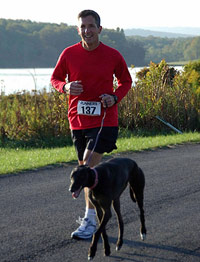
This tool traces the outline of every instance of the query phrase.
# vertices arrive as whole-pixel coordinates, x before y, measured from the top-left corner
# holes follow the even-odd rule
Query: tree
[[[192,39],[190,43],[187,47],[184,53],[184,58],[187,60],[195,60],[200,58],[200,37],[196,37]]]

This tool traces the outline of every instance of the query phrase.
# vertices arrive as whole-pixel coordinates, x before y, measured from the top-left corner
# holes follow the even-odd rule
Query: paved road
[[[110,240],[112,253],[110,257],[103,257],[102,242],[99,243],[97,253],[94,261],[101,261],[116,262],[120,261],[149,262],[200,262],[200,144],[189,144],[174,147],[124,155],[136,160],[144,171],[146,176],[145,205],[148,234],[145,242],[140,241],[139,234],[139,226],[138,210],[129,198],[128,189],[124,193],[121,199],[122,209],[125,225],[124,245],[119,252],[115,252],[115,243],[117,239],[117,232],[116,219],[114,214],[107,227]],[[77,225],[75,221],[79,215],[82,216],[84,212],[83,192],[77,200],[73,200],[68,190],[69,184],[69,174],[74,165],[66,165],[59,168],[52,168],[15,175],[0,177],[0,262],[62,262],[73,261],[78,262],[87,261],[87,252],[90,242],[70,240],[70,232],[75,229]]]

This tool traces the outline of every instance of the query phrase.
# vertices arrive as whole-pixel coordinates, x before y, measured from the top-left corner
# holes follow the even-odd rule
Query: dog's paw
[[[121,248],[123,244],[123,240],[120,241],[120,239],[117,243],[116,247],[116,251],[119,251]]]
[[[116,246],[116,251],[119,251],[121,248],[121,246]]]
[[[140,233],[141,240],[144,241],[146,238],[146,234],[142,233],[144,234]]]
[[[88,261],[94,260],[93,259],[94,257],[88,255]]]

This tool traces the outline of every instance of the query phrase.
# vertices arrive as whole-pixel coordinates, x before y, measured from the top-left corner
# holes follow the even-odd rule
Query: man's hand
[[[104,108],[110,107],[114,105],[116,102],[113,95],[105,94],[104,94],[100,96],[101,100],[101,104],[102,103]]]
[[[64,89],[63,88],[64,92],[66,92],[67,94],[74,95],[80,95],[83,91],[83,84],[82,86],[81,81],[75,81],[65,84]]]

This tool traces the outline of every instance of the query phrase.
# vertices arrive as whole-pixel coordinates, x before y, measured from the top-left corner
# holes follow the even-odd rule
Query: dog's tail
[[[145,184],[145,179],[144,174],[141,168],[136,164],[133,170],[132,175],[129,179],[129,181],[130,189],[129,187],[130,196],[133,202],[137,202],[138,200],[137,198],[142,196],[143,198],[143,192]]]

